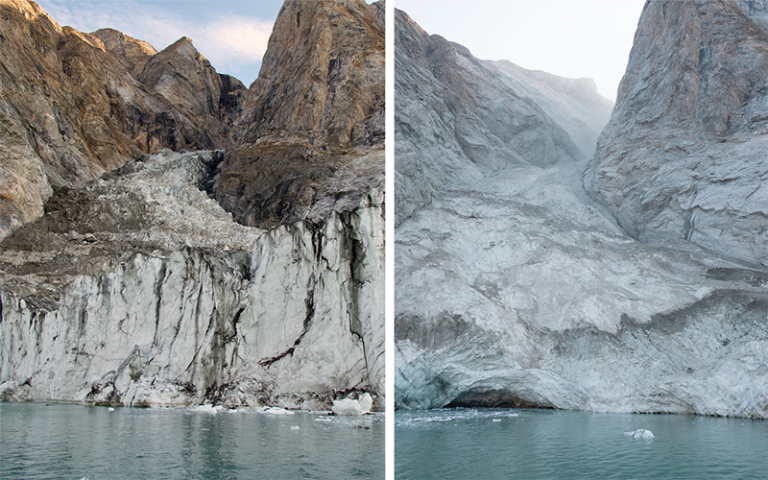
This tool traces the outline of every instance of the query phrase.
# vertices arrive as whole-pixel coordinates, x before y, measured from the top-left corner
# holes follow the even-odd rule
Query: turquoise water
[[[647,479],[704,480],[713,479],[768,480],[768,421],[720,418],[683,415],[651,415],[603,414],[547,410],[463,409],[441,409],[429,411],[397,411],[395,417],[395,475],[398,480],[447,479]],[[651,430],[655,437],[651,439],[636,439],[624,436],[624,432],[642,429]]]
[[[49,406],[43,404],[1,403],[0,408],[0,478],[9,479],[148,479],[384,479],[384,416],[332,417],[300,413],[288,417],[254,413],[219,413],[214,415],[175,409],[119,409],[109,412],[107,408],[57,404]]]

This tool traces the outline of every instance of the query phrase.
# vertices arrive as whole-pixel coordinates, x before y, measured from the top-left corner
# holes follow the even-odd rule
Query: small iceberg
[[[653,433],[649,430],[643,429],[638,429],[638,430],[630,432],[624,432],[624,436],[635,438],[654,438],[654,437]]]
[[[350,399],[334,400],[332,410],[335,415],[344,416],[359,416],[370,412],[372,407],[372,398],[370,394],[366,393],[357,399]]]
[[[289,411],[280,407],[272,407],[266,406],[268,407],[260,407],[256,409],[256,413],[261,413],[273,415],[294,415],[294,412]]]
[[[221,406],[217,405],[216,407],[211,404],[205,404],[189,409],[189,411],[197,413],[204,413],[208,414],[215,415],[219,412],[225,409]]]

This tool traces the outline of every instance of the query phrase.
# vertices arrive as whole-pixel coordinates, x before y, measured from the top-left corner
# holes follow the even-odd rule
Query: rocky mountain
[[[428,408],[448,406],[527,406],[611,412],[664,412],[768,418],[768,270],[755,261],[721,253],[673,235],[643,243],[624,228],[630,220],[615,215],[611,203],[594,200],[595,190],[585,188],[583,179],[607,170],[604,160],[609,152],[621,174],[600,176],[600,181],[632,182],[638,194],[656,188],[662,177],[647,176],[641,158],[650,162],[642,143],[618,135],[626,122],[639,133],[641,122],[626,108],[628,91],[644,95],[648,87],[636,84],[630,64],[608,127],[600,135],[594,160],[588,150],[597,137],[606,106],[586,80],[565,80],[540,72],[530,72],[506,62],[492,63],[474,59],[464,48],[423,32],[403,12],[396,16],[396,158],[397,184],[395,328],[395,402],[397,408]],[[677,10],[701,21],[708,10],[694,2],[653,2],[646,4],[632,56],[637,59],[661,55],[659,42],[685,22],[672,14]],[[675,70],[642,64],[648,84],[665,85]],[[643,141],[652,146],[658,137],[670,142],[673,135],[644,122]],[[669,99],[658,92],[633,106],[679,102],[686,99],[668,91]],[[722,171],[719,178],[732,199],[743,190]],[[709,166],[700,157],[692,158],[717,179],[715,166],[733,157],[711,160]],[[690,171],[669,169],[667,182],[684,179]],[[685,41],[697,42],[708,32],[691,28]],[[720,47],[736,56],[741,50],[721,36]],[[709,97],[700,104],[718,108],[719,96]],[[477,140],[477,148],[462,140],[465,131]],[[671,148],[667,154],[685,158],[683,150]],[[657,37],[644,35],[647,28],[657,29]],[[450,76],[452,89],[439,87]],[[688,150],[707,149],[707,141]],[[749,58],[730,60],[747,66]],[[636,169],[622,162],[637,159]]]
[[[0,68],[2,131],[0,148],[0,238],[43,213],[43,204],[52,195],[52,187],[77,187],[142,154],[158,152],[162,149],[185,150],[225,148],[228,136],[228,123],[239,106],[231,101],[231,92],[245,87],[222,79],[187,39],[182,39],[159,54],[147,44],[113,31],[103,30],[90,35],[59,25],[36,4],[26,0],[3,0],[0,4],[1,39]]]
[[[44,194],[35,197],[45,214],[36,220],[28,198],[19,197],[4,204],[13,214],[0,249],[0,398],[7,400],[50,399],[125,406],[182,406],[211,402],[227,405],[276,405],[293,408],[328,408],[335,399],[372,393],[378,406],[384,403],[384,242],[383,153],[380,135],[374,128],[351,143],[325,136],[335,123],[348,120],[338,110],[349,104],[369,114],[372,126],[384,114],[377,95],[383,88],[383,42],[371,46],[372,71],[343,70],[331,79],[317,76],[289,57],[297,52],[280,48],[281,37],[303,44],[302,35],[346,39],[317,46],[301,58],[351,61],[343,45],[384,32],[375,7],[362,2],[291,0],[281,10],[260,79],[248,91],[236,79],[218,74],[185,37],[158,53],[147,44],[110,29],[84,34],[58,25],[32,2],[3,0],[3,75],[3,107],[8,121],[3,123],[16,137],[3,136],[2,167],[17,176],[15,191],[30,190],[33,178],[18,166],[26,162],[38,169]],[[295,125],[296,103],[270,100],[270,109],[253,112],[261,94],[287,87],[302,77],[305,89],[334,91],[325,123]],[[20,51],[36,40],[26,33],[39,29],[54,46],[44,72],[62,80],[59,91],[46,93],[47,77],[34,82],[20,74]],[[277,210],[243,216],[241,204],[221,194],[224,183],[241,192],[255,177],[271,183]],[[64,97],[113,127],[98,151],[85,141],[100,124],[66,116],[50,125],[41,120]],[[320,193],[310,215],[290,193],[304,183],[338,200],[329,204]],[[245,164],[232,163],[232,153],[263,142],[280,145],[268,156],[252,158],[241,152]],[[69,177],[54,180],[55,160],[65,156],[79,154]],[[255,137],[245,133],[274,118],[286,120]],[[51,128],[70,128],[61,143],[51,140]],[[292,28],[298,11],[307,23],[300,32]],[[36,46],[26,57],[33,63],[40,61]],[[266,60],[278,56],[284,64],[273,68]],[[346,17],[379,23],[348,23]],[[102,153],[114,162],[99,163]],[[282,168],[293,161],[302,167]]]
[[[632,237],[647,243],[656,243],[673,238],[680,238],[725,255],[768,265],[768,174],[766,155],[768,126],[766,114],[768,77],[768,8],[763,2],[743,1],[648,2],[645,7],[611,121],[603,133],[588,178],[590,189]]]
[[[270,227],[285,219],[322,218],[334,210],[348,210],[358,204],[363,193],[373,187],[383,189],[384,95],[384,25],[375,7],[370,7],[362,0],[290,2],[285,4],[276,22],[259,76],[248,92],[241,117],[236,125],[233,146],[227,153],[215,186],[216,197],[242,224]]]

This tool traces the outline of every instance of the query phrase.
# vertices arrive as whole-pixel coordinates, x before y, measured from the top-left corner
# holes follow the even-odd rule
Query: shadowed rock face
[[[238,90],[245,90],[238,82],[227,81],[226,88],[217,73],[185,38],[158,54],[148,43],[126,37],[113,30],[102,30],[89,35],[67,27],[62,28],[37,5],[25,0],[4,0],[0,2],[1,48],[0,88],[3,93],[0,103],[0,237],[42,214],[43,203],[51,194],[51,186],[78,186],[144,153],[153,153],[165,148],[184,150],[220,148],[226,144],[229,123],[240,110]]]
[[[629,235],[643,242],[658,243],[666,239],[681,238],[720,253],[768,265],[768,171],[765,154],[768,143],[768,94],[768,10],[763,2],[743,1],[675,1],[653,0],[645,6],[611,122],[602,133],[595,158],[587,175],[587,187],[609,209]]]
[[[235,127],[232,146],[228,151],[215,187],[216,197],[241,222],[247,225],[269,227],[284,221],[319,218],[333,211],[344,211],[357,204],[364,193],[372,187],[382,188],[384,169],[384,26],[380,7],[367,5],[361,0],[287,1],[278,16],[258,78],[249,88],[241,117]]]
[[[519,148],[530,138],[542,138],[556,145],[564,133],[581,149],[592,144],[604,104],[582,87],[589,82],[551,78],[504,62],[489,64],[504,76],[487,75],[489,63],[472,58],[463,48],[424,33],[404,15],[399,15],[397,28],[396,153],[398,217],[395,253],[395,405],[400,408],[427,408],[449,406],[527,406],[618,412],[663,412],[768,418],[768,306],[765,289],[768,272],[759,263],[716,253],[673,235],[642,243],[626,233],[627,224],[646,221],[636,210],[624,209],[621,217],[592,198],[581,180],[590,165],[589,157],[551,156],[549,150]],[[718,127],[711,114],[733,99],[720,100],[721,88],[697,99],[671,93],[678,74],[706,77],[711,85],[727,80],[713,63],[701,71],[654,61],[682,55],[680,45],[710,44],[723,52],[722,64],[758,68],[750,62],[760,55],[738,58],[738,54],[762,49],[760,42],[737,35],[706,36],[729,27],[712,15],[737,11],[736,3],[655,1],[647,3],[630,65],[611,122],[599,139],[596,160],[601,194],[622,195],[622,185],[635,185],[627,194],[648,196],[677,184],[719,185],[720,197],[702,196],[699,201],[733,201],[729,208],[742,204],[766,173],[765,148],[757,149],[755,133],[719,144],[711,139]],[[470,152],[457,141],[461,116],[479,111],[485,114],[473,124],[478,147]],[[766,246],[761,237],[725,228],[738,241],[722,243],[737,252]],[[742,169],[745,144],[754,174],[752,191],[741,188],[747,176],[731,179],[732,169]],[[514,100],[498,99],[498,105],[540,105],[540,109],[489,108],[496,95],[513,96]],[[491,132],[509,123],[510,141],[500,142]],[[454,76],[455,92],[441,94],[441,83]],[[437,78],[435,58],[454,66]],[[476,173],[472,181],[454,177],[456,170]],[[752,5],[754,19],[761,10],[759,2],[741,2],[742,8]],[[650,153],[666,152],[669,168]],[[531,131],[519,128],[526,114],[538,117],[526,122]],[[750,213],[734,213],[734,225]]]

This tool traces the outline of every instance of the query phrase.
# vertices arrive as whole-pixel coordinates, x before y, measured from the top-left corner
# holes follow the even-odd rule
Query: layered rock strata
[[[395,401],[397,408],[430,408],[448,406],[492,406],[557,408],[612,412],[663,412],[768,418],[768,271],[757,262],[721,255],[678,237],[659,238],[654,244],[638,242],[618,223],[609,207],[593,199],[581,181],[591,159],[572,153],[551,157],[546,149],[526,149],[525,140],[542,137],[541,145],[591,145],[605,101],[576,93],[570,87],[588,82],[549,79],[543,87],[544,74],[526,74],[510,64],[495,64],[501,70],[519,71],[513,80],[489,75],[482,77],[492,88],[477,84],[480,61],[468,59],[461,47],[452,46],[456,67],[447,69],[474,87],[450,92],[417,86],[438,84],[441,70],[426,62],[421,52],[437,52],[434,42],[445,40],[413,33],[421,31],[404,15],[398,15],[396,53],[399,64],[396,121],[398,182],[404,176],[412,186],[428,185],[431,198],[425,200],[398,187],[398,225],[396,229],[396,332]],[[542,117],[527,123],[535,132],[527,133],[516,126],[526,117],[485,109],[483,124],[505,126],[523,138],[505,143],[482,141],[487,151],[475,162],[455,144],[456,128],[445,121],[448,111],[476,110],[476,98],[510,95],[519,103],[547,105],[529,114]],[[620,137],[611,143],[603,132],[597,148],[616,153],[616,158],[635,158],[638,153]],[[477,171],[477,180],[461,183],[442,171]],[[642,184],[651,182],[640,168],[622,179]],[[619,129],[620,101],[606,132]],[[582,128],[561,113],[581,111]],[[650,1],[641,23],[654,23],[644,17],[656,8]],[[667,2],[681,9],[695,2]],[[476,135],[491,136],[489,127]],[[541,103],[546,89],[550,103]],[[662,78],[669,70],[655,69]],[[465,65],[476,65],[468,74]],[[572,139],[561,143],[562,134]]]

